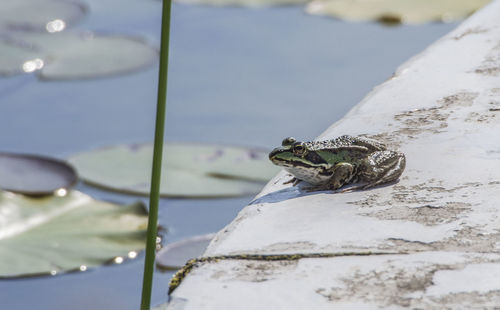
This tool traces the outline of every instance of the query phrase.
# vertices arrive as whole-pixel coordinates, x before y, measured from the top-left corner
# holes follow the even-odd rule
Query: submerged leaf
[[[81,270],[101,265],[113,260],[117,263],[128,257],[132,258],[136,256],[138,250],[143,250],[146,233],[147,221],[147,214],[142,204],[134,204],[126,206],[122,206],[94,200],[85,194],[75,191],[70,191],[66,196],[54,196],[35,199],[7,192],[0,192],[0,277],[16,277],[55,274],[68,271]]]
[[[0,153],[0,189],[27,195],[51,195],[57,190],[67,190],[73,186],[77,181],[77,175],[73,168],[63,161],[58,160],[41,156],[10,153]]]
[[[104,35],[98,35],[91,33],[72,33],[68,32],[52,34],[18,31],[8,33],[0,43],[0,53],[3,57],[0,61],[0,74],[6,75],[23,72],[37,72],[41,78],[49,80],[57,80],[86,79],[126,73],[141,69],[155,63],[158,55],[157,50],[136,38],[122,36]]]
[[[84,5],[73,0],[69,1],[59,0],[11,0],[7,1],[2,1],[0,11],[0,29],[13,29],[36,30],[40,30],[44,29],[49,32],[56,32],[64,30],[68,24],[74,23],[83,17],[86,13],[86,9]]]
[[[207,235],[196,236],[167,245],[156,254],[156,262],[159,267],[166,269],[178,269],[183,267],[189,259],[196,258],[203,254],[215,234],[205,234]]]
[[[162,165],[163,170],[160,191],[162,196],[193,197],[209,197],[236,196],[255,193],[279,170],[267,160],[267,153],[259,150],[243,148],[223,146],[169,143],[164,146]],[[143,145],[120,145],[75,155],[68,160],[73,164],[84,181],[102,187],[123,192],[148,195],[150,188],[150,178],[153,147],[149,144]]]
[[[298,5],[303,4],[309,2],[306,0],[176,0],[177,2],[185,4],[207,5],[216,6],[228,6],[251,7],[256,7],[254,8],[263,7],[275,6],[290,5]]]
[[[306,11],[311,14],[332,16],[343,19],[355,21],[368,21],[373,20],[391,24],[398,23],[405,23],[412,24],[436,21],[442,21],[446,22],[463,19],[478,9],[490,2],[490,0],[314,0],[306,6]]]

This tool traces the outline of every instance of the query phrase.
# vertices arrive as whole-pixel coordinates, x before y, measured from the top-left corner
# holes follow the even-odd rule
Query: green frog
[[[294,176],[288,183],[295,185],[303,180],[312,186],[303,188],[308,191],[323,190],[336,190],[347,184],[361,183],[361,185],[352,187],[346,190],[365,189],[396,180],[400,177],[405,167],[405,154],[396,151],[388,150],[384,144],[368,138],[345,135],[331,140],[306,142],[301,142],[291,137],[285,138],[282,142],[282,146],[274,149],[269,155],[270,160],[276,165],[280,166]]]

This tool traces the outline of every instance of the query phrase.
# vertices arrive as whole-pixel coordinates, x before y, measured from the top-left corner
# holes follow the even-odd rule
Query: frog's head
[[[286,137],[282,142],[281,147],[275,148],[269,155],[269,159],[275,164],[279,166],[286,167],[293,167],[299,165],[304,165],[304,164],[308,166],[312,164],[304,157],[308,152],[307,146],[302,142],[296,141],[296,139],[291,137]]]
[[[320,176],[326,173],[326,169],[328,166],[327,162],[314,150],[309,147],[310,143],[297,141],[291,137],[287,137],[282,142],[282,146],[274,149],[269,155],[269,159],[276,165],[283,167],[289,172],[299,179],[313,184],[320,182]]]

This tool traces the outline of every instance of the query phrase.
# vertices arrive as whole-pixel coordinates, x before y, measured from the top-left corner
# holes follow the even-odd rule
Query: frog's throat
[[[324,183],[328,181],[332,176],[332,171],[328,170],[323,167],[309,167],[295,166],[293,167],[285,167],[285,170],[294,175],[298,179],[309,183],[313,185],[319,185]]]

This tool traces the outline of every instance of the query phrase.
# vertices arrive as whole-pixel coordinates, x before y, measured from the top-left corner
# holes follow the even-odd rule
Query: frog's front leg
[[[348,183],[352,180],[354,173],[354,166],[349,163],[342,162],[337,164],[332,168],[333,170],[332,177],[328,181],[323,184],[313,186],[304,188],[307,191],[336,190]]]
[[[381,184],[393,181],[400,177],[404,170],[406,161],[403,153],[388,150],[384,151],[378,151],[371,154],[368,157],[363,168],[360,172],[360,180],[369,182],[361,188],[365,189],[370,188]]]

